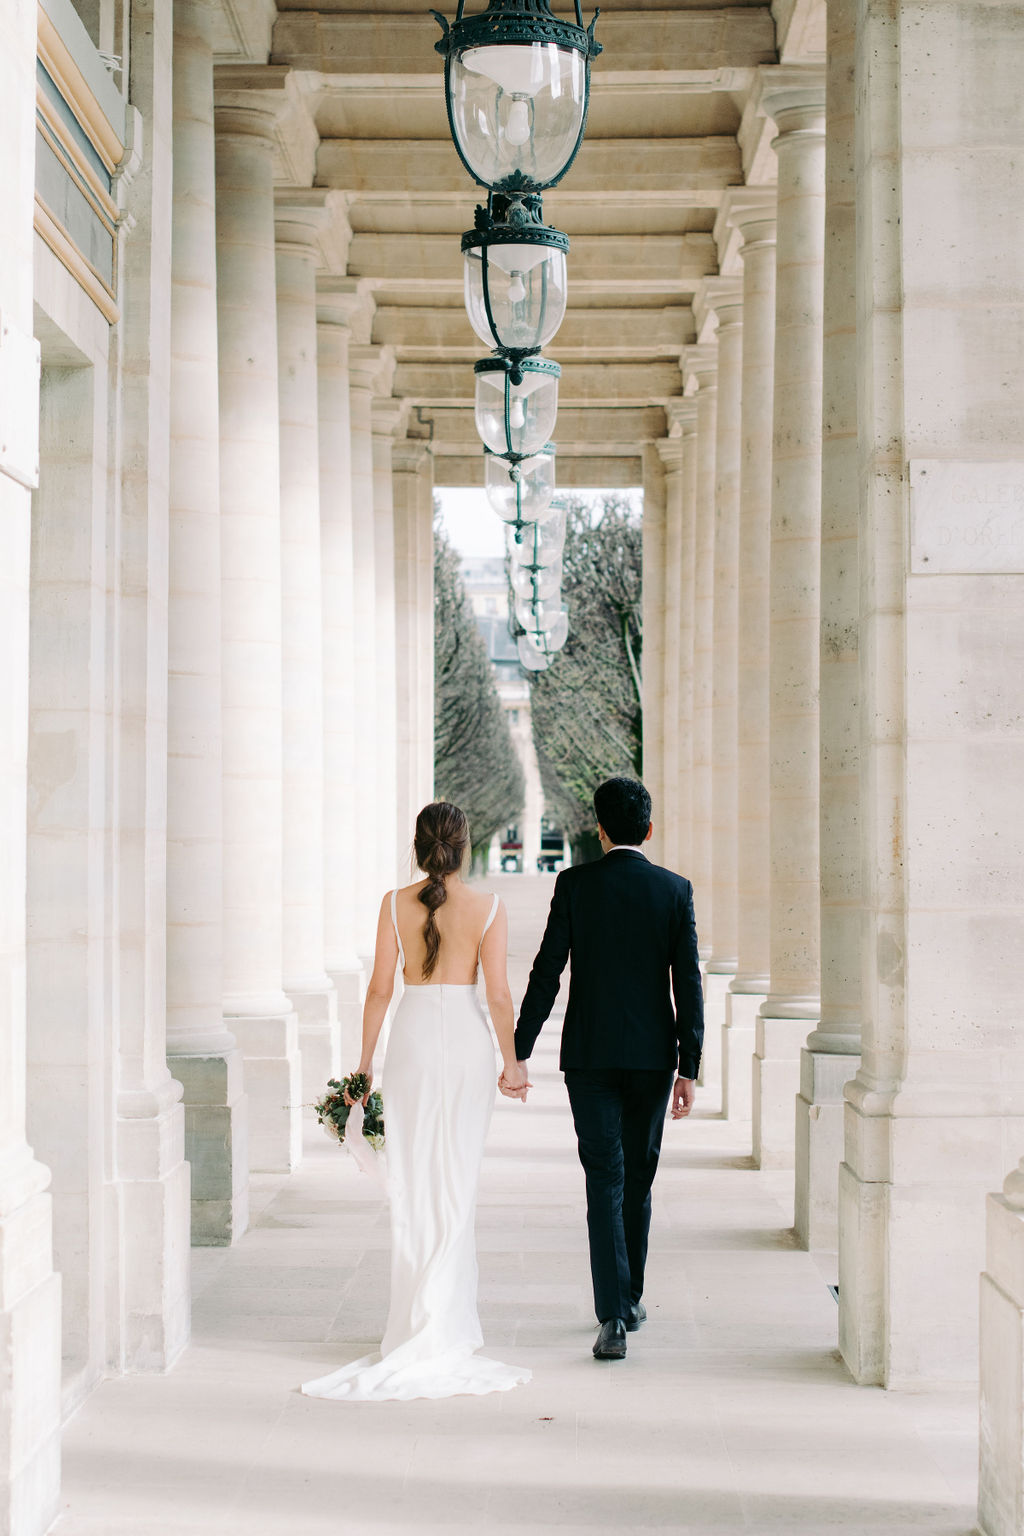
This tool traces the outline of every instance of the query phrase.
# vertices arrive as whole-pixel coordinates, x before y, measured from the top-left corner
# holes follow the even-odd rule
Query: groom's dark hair
[[[594,809],[599,823],[612,843],[619,845],[637,845],[643,842],[650,826],[652,805],[650,794],[640,780],[623,776],[606,779],[594,793]]]

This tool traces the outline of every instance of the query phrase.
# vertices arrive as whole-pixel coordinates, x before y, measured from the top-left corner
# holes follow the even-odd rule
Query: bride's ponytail
[[[414,842],[417,864],[428,878],[427,883],[418,895],[418,899],[427,909],[428,914],[424,929],[426,953],[422,974],[425,980],[431,976],[437,964],[441,942],[435,914],[447,899],[446,878],[461,869],[469,842],[469,830],[465,815],[457,806],[441,801],[425,806],[417,817]]]

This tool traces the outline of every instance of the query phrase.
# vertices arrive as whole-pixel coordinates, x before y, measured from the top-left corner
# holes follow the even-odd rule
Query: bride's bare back
[[[437,963],[428,984],[473,985],[477,979],[477,960],[481,937],[493,903],[493,895],[466,886],[456,875],[446,881],[447,899],[434,913],[441,942]],[[408,985],[424,985],[423,968],[426,958],[424,928],[427,918],[427,909],[418,899],[418,894],[429,882],[423,880],[398,890],[396,896],[397,925],[405,954],[404,979]]]

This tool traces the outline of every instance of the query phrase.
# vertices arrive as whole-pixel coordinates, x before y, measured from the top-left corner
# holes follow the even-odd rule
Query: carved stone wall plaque
[[[918,460],[910,462],[911,510],[911,574],[1024,574],[1024,462]]]

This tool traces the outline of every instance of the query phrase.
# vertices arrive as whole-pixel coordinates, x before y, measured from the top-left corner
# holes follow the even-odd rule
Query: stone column
[[[377,747],[377,783],[380,811],[377,827],[378,875],[380,895],[398,884],[408,884],[413,872],[413,828],[403,819],[398,790],[398,756],[395,525],[392,466],[392,452],[396,434],[403,431],[407,408],[400,399],[381,395],[372,401],[374,553],[375,565],[374,618],[376,635]]]
[[[192,1242],[199,1245],[228,1245],[246,1230],[248,1219],[248,1127],[241,1052],[223,1020],[222,911],[221,579],[215,194],[212,25],[215,8],[208,0],[176,0],[174,11],[174,152],[171,308],[169,582],[168,638],[167,1047],[169,1069],[184,1088],[185,1154],[191,1168]]]
[[[806,1037],[806,1021],[819,1018],[818,710],[824,211],[824,79],[817,69],[781,66],[762,70],[762,105],[778,126],[777,264],[771,549],[770,700],[770,990],[757,1025],[753,1094],[754,1157],[760,1167],[793,1166],[800,1050]]]
[[[349,394],[349,329],[355,297],[348,285],[351,280],[326,278],[319,282],[317,308],[318,334],[319,496],[320,503],[324,689],[324,888],[325,966],[336,990],[343,1065],[358,1060],[365,976],[355,948],[356,836],[358,824],[354,771],[356,736],[361,727],[354,716],[356,687],[353,565],[352,452]]]
[[[713,917],[711,857],[712,778],[711,773],[712,729],[713,605],[716,419],[717,415],[717,346],[703,343],[684,350],[682,368],[687,389],[696,388],[696,459],[693,614],[692,840],[692,880],[701,959],[705,963],[711,952]],[[720,1083],[720,1030],[706,1029],[700,1080],[702,1084]]]
[[[980,1525],[991,1536],[1020,1532],[1024,1250],[1019,1175],[1002,1183],[1024,1144],[1024,1057],[1020,1051],[1021,933],[1024,926],[1024,666],[1024,574],[1018,509],[1024,502],[1019,403],[1024,395],[1024,141],[1016,75],[1024,6],[941,0],[920,32],[916,6],[861,0],[856,17],[859,561],[860,776],[862,1060],[846,1091],[845,1161],[840,1170],[840,1347],[854,1375],[899,1389],[972,1380],[978,1367],[978,1274],[982,1268],[982,1431]]]
[[[301,1102],[311,1103],[341,1068],[339,1024],[335,988],[325,970],[324,883],[324,742],[322,597],[317,349],[316,274],[318,244],[332,216],[324,192],[283,190],[277,193],[276,250],[278,376],[280,410],[283,789],[283,987],[298,1017],[302,1072]]]
[[[433,457],[427,442],[404,437],[394,443],[392,453],[395,536],[396,659],[397,673],[398,825],[399,849],[410,840],[417,813],[433,796]]]
[[[743,376],[743,286],[737,279],[719,278],[703,283],[698,305],[708,319],[715,314],[718,357],[715,457],[715,490],[712,623],[712,711],[711,821],[712,949],[705,971],[705,1033],[720,1034],[719,1051],[723,1049],[729,984],[737,969],[737,656],[741,399]],[[727,1099],[726,1058],[722,1055],[723,1105]]]
[[[224,774],[224,938],[225,1012],[242,1046],[250,1105],[250,1140],[253,1168],[289,1172],[301,1157],[301,1089],[297,1018],[282,986],[282,664],[280,466],[272,150],[273,112],[256,105],[216,107],[219,372],[220,379]]]
[[[833,0],[828,12],[823,388],[820,697],[821,1020],[802,1053],[796,1129],[795,1227],[800,1240],[807,1248],[835,1252],[838,1246],[838,1175],[843,1156],[843,1088],[858,1068],[860,1047],[861,849],[859,838],[860,679],[858,645],[860,592],[858,466],[854,88],[855,0]]]
[[[26,967],[25,940],[27,733],[29,706],[29,586],[31,491],[38,483],[38,416],[39,350],[32,338],[32,287],[34,179],[36,6],[16,0],[0,12],[0,88],[5,106],[5,132],[0,138],[0,182],[5,192],[5,237],[0,243],[0,345],[6,351],[10,397],[32,402],[16,440],[8,433],[0,478],[0,646],[5,661],[0,673],[0,973],[0,1338],[0,1442],[6,1449],[0,1464],[0,1527],[14,1536],[43,1536],[60,1509],[61,1335],[60,1279],[53,1273],[50,1172],[35,1159],[26,1138]]]
[[[738,562],[737,766],[737,972],[729,987],[723,1042],[723,1112],[727,1118],[752,1118],[752,1075],[756,1022],[769,988],[769,705],[768,676],[775,299],[775,189],[741,188],[729,194],[729,222],[741,232],[744,300]]]
[[[660,865],[665,859],[665,786],[663,772],[665,722],[664,677],[666,555],[665,549],[666,489],[662,460],[655,445],[644,445],[643,456],[642,588],[644,642],[641,667],[643,700],[643,778],[652,799],[653,836],[647,847],[651,858]]]
[[[663,726],[661,775],[664,803],[662,814],[662,862],[671,869],[679,870],[680,817],[679,813],[681,784],[679,719],[682,586],[682,442],[680,437],[671,435],[656,444],[663,465],[665,488],[664,590],[664,641],[662,691]]]
[[[372,966],[379,904],[385,888],[379,864],[375,825],[380,816],[391,813],[380,795],[377,767],[378,753],[378,700],[376,684],[377,647],[375,618],[376,564],[373,504],[374,466],[372,415],[373,394],[388,363],[383,348],[369,345],[349,345],[354,648],[353,646],[355,739],[352,791],[358,810],[355,844],[355,927],[357,954]]]
[[[667,620],[675,633],[673,641],[677,668],[670,695],[675,701],[674,725],[675,739],[676,869],[690,879],[693,863],[693,721],[695,567],[697,460],[697,402],[691,398],[669,403],[668,412],[672,436],[678,435],[681,464],[678,489],[679,557],[678,604]]]
[[[132,100],[146,125],[140,163],[124,197],[128,235],[122,256],[123,312],[116,332],[117,478],[107,550],[112,590],[108,595],[110,635],[109,755],[110,861],[106,873],[110,904],[110,1044],[102,1055],[113,1107],[104,1218],[107,1366],[116,1371],[166,1371],[186,1345],[190,1329],[190,1171],[184,1157],[185,1118],[181,1087],[169,1074],[166,1057],[166,840],[167,834],[169,397],[171,370],[171,270],[173,150],[173,14],[168,6],[130,13]]]

